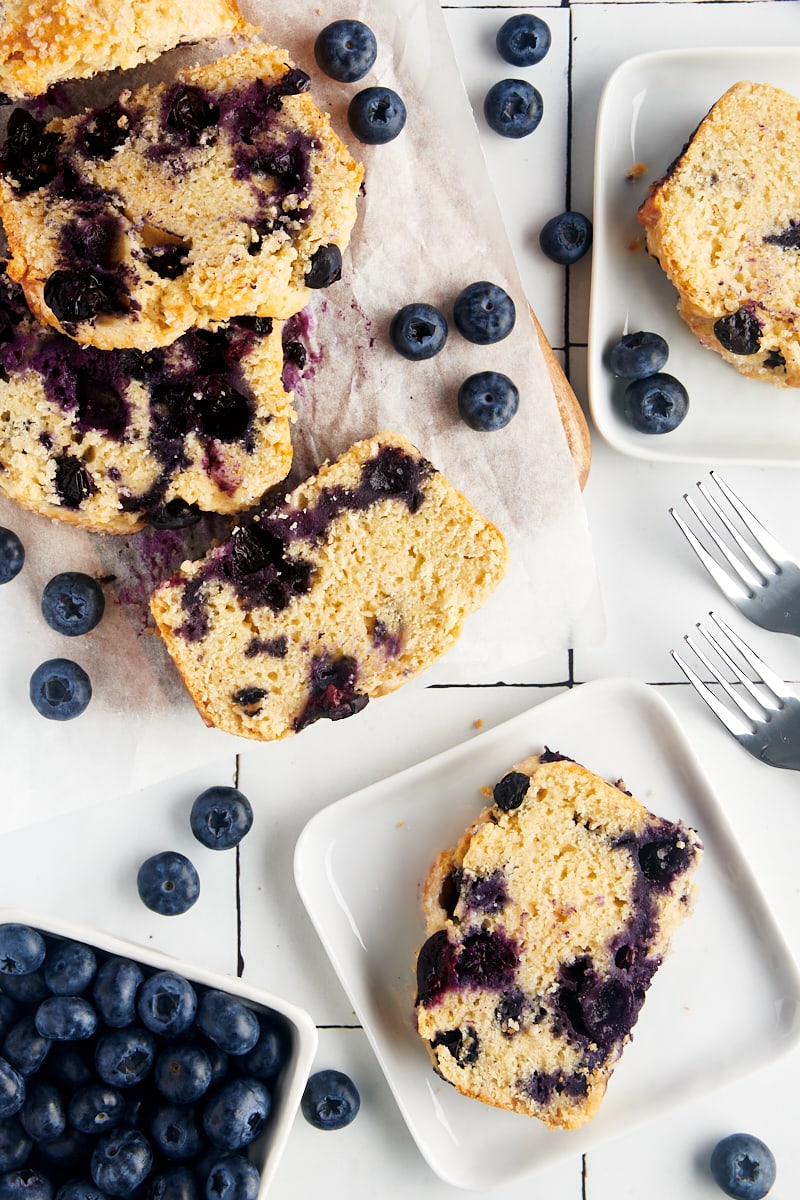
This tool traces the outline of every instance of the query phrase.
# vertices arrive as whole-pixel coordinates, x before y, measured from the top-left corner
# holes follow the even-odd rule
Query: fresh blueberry
[[[83,714],[91,699],[92,687],[88,674],[74,661],[63,658],[54,658],[39,665],[31,676],[29,692],[31,701],[38,712],[49,720],[66,721]]]
[[[260,1027],[256,1013],[235,997],[216,989],[211,989],[203,993],[198,1006],[196,1022],[199,1029],[227,1054],[242,1055],[253,1049],[260,1035]]]
[[[0,985],[4,994],[16,1001],[26,1004],[34,1004],[39,1002],[50,994],[49,990],[45,982],[42,967],[25,974],[0,974]]]
[[[10,997],[0,991],[0,1043],[8,1031],[15,1022],[19,1014],[19,1008],[17,1003]]]
[[[27,1136],[17,1115],[0,1119],[0,1172],[16,1170],[27,1162],[32,1149],[32,1139]]]
[[[41,1163],[42,1169],[47,1171],[49,1176],[60,1179],[76,1176],[78,1172],[85,1171],[91,1152],[92,1144],[94,1140],[68,1126],[62,1134],[47,1141],[39,1143],[36,1148],[37,1158]]]
[[[592,225],[588,218],[580,212],[568,211],[550,218],[541,229],[538,242],[544,254],[553,261],[561,265],[571,265],[585,255],[592,243]]]
[[[197,1045],[181,1043],[167,1047],[156,1059],[153,1076],[156,1087],[164,1098],[176,1104],[189,1104],[194,1102],[206,1093],[212,1081],[212,1066],[209,1056],[203,1048]]]
[[[11,922],[0,925],[0,976],[11,975],[26,975],[35,970],[43,963],[47,947],[44,939],[38,931],[24,924]]]
[[[82,1178],[70,1180],[61,1186],[56,1193],[55,1200],[107,1200],[103,1192],[89,1179]]]
[[[511,333],[515,323],[515,302],[501,286],[487,281],[479,281],[469,285],[462,290],[455,300],[453,314],[455,324],[462,336],[472,343],[486,345],[501,341]]]
[[[518,389],[506,375],[495,371],[483,371],[468,377],[459,388],[457,402],[460,416],[469,427],[477,431],[486,432],[498,430],[506,426],[516,414],[519,403]]]
[[[99,969],[96,976],[93,991],[93,999],[98,1012],[108,1026],[115,1028],[122,1028],[130,1024],[134,1018],[137,991],[144,979],[144,973],[139,965],[133,961],[125,958],[116,957],[106,961]]]
[[[99,1038],[95,1048],[95,1062],[97,1073],[101,1080],[116,1088],[127,1089],[139,1083],[148,1075],[154,1060],[156,1049],[156,1040],[150,1031],[135,1027],[129,1027],[125,1029],[116,1030]]]
[[[15,1171],[4,1173],[0,1178],[0,1200],[53,1200],[53,1186],[47,1177],[38,1171],[26,1166]]]
[[[66,1042],[58,1042],[52,1044],[48,1052],[47,1072],[50,1077],[71,1093],[77,1089],[95,1081],[96,1077],[94,1067],[94,1046],[86,1043]]]
[[[301,1101],[301,1111],[308,1122],[317,1128],[324,1130],[337,1130],[351,1124],[360,1109],[360,1096],[356,1086],[347,1074],[337,1070],[327,1069],[311,1075],[306,1085]]]
[[[484,113],[487,124],[495,132],[505,137],[518,139],[530,135],[538,126],[543,116],[543,100],[538,90],[527,81],[518,79],[503,79],[494,84],[487,93],[484,100]]]
[[[259,1190],[260,1174],[256,1166],[241,1154],[228,1154],[217,1160],[208,1172],[205,1190],[206,1200],[256,1200]]]
[[[96,956],[91,947],[76,941],[61,939],[50,943],[43,966],[45,980],[51,992],[56,995],[81,995],[91,984],[97,968]]]
[[[377,42],[372,30],[361,21],[344,19],[335,21],[324,28],[316,38],[314,51],[317,64],[324,73],[339,82],[350,83],[360,80],[370,71],[377,57]]]
[[[334,243],[320,245],[311,257],[309,268],[304,277],[305,285],[314,290],[321,290],[330,286],[341,278],[343,264],[341,251],[338,245]]]
[[[76,1090],[69,1099],[67,1113],[70,1124],[81,1133],[96,1134],[106,1132],[120,1124],[125,1115],[126,1107],[125,1099],[121,1091],[103,1083],[91,1083]]]
[[[370,145],[379,145],[388,143],[398,137],[406,124],[407,112],[405,104],[400,96],[390,88],[381,86],[373,86],[358,92],[352,99],[348,108],[348,119],[351,130],[362,143]]]
[[[496,36],[496,49],[504,60],[514,66],[523,67],[535,65],[545,57],[551,45],[551,34],[548,26],[540,17],[527,13],[508,18],[500,27]]]
[[[223,1085],[207,1103],[203,1115],[204,1129],[211,1142],[222,1150],[239,1150],[253,1142],[262,1132],[271,1109],[271,1099],[269,1091],[262,1082],[249,1078],[240,1078]]]
[[[53,1084],[41,1081],[35,1081],[28,1085],[25,1102],[20,1112],[20,1122],[27,1135],[36,1142],[49,1140],[60,1135],[66,1127],[66,1115],[60,1092]]]
[[[196,839],[210,849],[223,850],[235,847],[250,830],[253,820],[253,810],[248,798],[240,791],[232,786],[216,785],[206,789],[197,796],[193,803],[190,814],[190,826]]]
[[[161,915],[170,916],[182,914],[192,907],[199,895],[200,886],[199,877],[195,867],[185,855],[175,851],[162,851],[145,860],[139,869],[137,877],[137,887],[140,898],[146,907]]]
[[[710,1160],[710,1168],[713,1179],[724,1192],[735,1200],[760,1200],[772,1189],[776,1176],[776,1163],[771,1151],[763,1141],[753,1135],[738,1133],[723,1138],[713,1149]]]
[[[419,361],[428,359],[436,355],[444,347],[448,334],[448,329],[446,319],[439,309],[427,303],[411,303],[402,307],[393,317],[389,329],[389,335],[392,345],[402,356],[411,361]]]
[[[42,1001],[36,1011],[34,1019],[37,1031],[43,1036],[55,1041],[82,1041],[92,1036],[97,1026],[97,1013],[89,1001],[80,996],[56,995]]]
[[[291,1048],[290,1034],[285,1022],[274,1014],[260,1013],[258,1017],[260,1032],[256,1044],[241,1060],[243,1069],[247,1074],[262,1080],[270,1080],[277,1076],[288,1060]]]
[[[623,412],[625,417],[637,431],[647,434],[663,434],[674,430],[684,419],[688,410],[689,397],[684,386],[670,374],[658,372],[645,378],[631,381],[626,388],[623,398]]]
[[[0,527],[0,584],[8,583],[19,574],[24,563],[25,551],[22,542],[16,533],[4,527]]]
[[[4,1057],[0,1057],[0,1118],[10,1117],[19,1112],[24,1103],[26,1092],[26,1087],[24,1078]]]
[[[149,977],[140,988],[137,999],[137,1011],[144,1026],[154,1033],[172,1037],[183,1033],[192,1026],[197,1008],[197,995],[191,984],[183,976],[171,971],[160,971]]]
[[[147,1191],[147,1200],[199,1200],[199,1190],[193,1171],[185,1166],[174,1166],[149,1177]]]
[[[154,1147],[170,1160],[187,1161],[198,1157],[205,1140],[197,1126],[194,1106],[185,1104],[163,1104],[155,1112],[150,1123],[150,1133]]]
[[[647,331],[639,331],[623,335],[608,351],[605,362],[611,372],[619,377],[630,380],[643,378],[661,371],[667,362],[668,354],[668,346],[666,340],[658,334]]]
[[[105,601],[101,587],[92,577],[80,572],[68,571],[57,574],[45,586],[41,600],[41,610],[47,624],[57,632],[71,637],[84,634],[95,628],[103,616]]]
[[[3,1056],[23,1077],[28,1078],[36,1074],[50,1051],[52,1041],[37,1030],[34,1015],[26,1012],[8,1032],[3,1042],[2,1049]]]
[[[120,1128],[100,1139],[91,1157],[90,1169],[92,1178],[96,1185],[109,1196],[127,1198],[143,1184],[152,1169],[153,1155],[151,1146],[142,1133],[134,1129]]]

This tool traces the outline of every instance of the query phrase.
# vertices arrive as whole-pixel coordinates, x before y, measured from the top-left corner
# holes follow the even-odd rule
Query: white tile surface
[[[768,769],[747,756],[716,723],[673,665],[668,653],[712,605],[731,615],[666,514],[703,471],[628,460],[595,439],[593,467],[585,495],[608,623],[604,643],[527,664],[501,688],[491,675],[470,682],[489,686],[428,688],[415,685],[369,708],[351,723],[321,723],[297,739],[266,747],[250,747],[131,797],[114,798],[41,828],[0,838],[0,903],[45,908],[180,955],[268,987],[307,1008],[321,1029],[318,1065],[342,1068],[356,1079],[363,1110],[349,1130],[320,1134],[298,1118],[271,1194],[277,1200],[323,1193],[334,1200],[369,1200],[377,1190],[389,1200],[414,1195],[443,1200],[458,1194],[435,1177],[420,1157],[294,889],[291,853],[305,821],[324,804],[460,741],[545,699],[571,682],[619,674],[654,683],[675,712],[706,769],[794,954],[800,957],[800,874],[797,870],[800,812],[797,776]],[[584,350],[591,259],[566,272],[544,261],[535,238],[543,218],[568,204],[591,214],[594,119],[602,86],[615,65],[629,55],[670,46],[796,42],[800,33],[800,3],[780,2],[583,3],[537,7],[551,26],[555,41],[547,60],[529,72],[545,98],[545,120],[526,145],[501,145],[482,128],[485,152],[527,291],[553,343],[562,346],[567,314],[571,338],[565,352],[576,392],[585,404]],[[796,1151],[796,1056],[701,1102],[678,1107],[671,1116],[537,1178],[490,1194],[504,1200],[527,1200],[533,1194],[564,1200],[709,1200],[721,1194],[708,1178],[704,1162],[715,1139],[736,1129],[748,1129],[770,1142],[779,1160],[775,1200],[786,1200],[800,1191]],[[145,855],[168,845],[186,849],[197,861],[204,891],[196,909],[178,920],[155,918],[132,898],[136,867]],[[201,853],[187,831],[188,804],[203,786],[236,778],[254,803],[257,823],[237,854]],[[492,55],[491,32],[519,6],[453,2],[443,7],[477,117],[487,85],[508,72]],[[800,492],[798,470],[735,469],[729,480],[787,544],[800,554],[795,518]],[[800,641],[747,627],[746,636],[786,676],[800,681]]]

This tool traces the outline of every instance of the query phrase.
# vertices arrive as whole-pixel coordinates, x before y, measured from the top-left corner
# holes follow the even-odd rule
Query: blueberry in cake
[[[46,516],[98,532],[130,533],[149,523],[165,528],[189,524],[202,512],[235,513],[251,507],[288,474],[292,462],[291,426],[294,416],[291,394],[283,388],[284,342],[297,322],[273,322],[265,318],[237,318],[210,330],[192,330],[167,347],[147,353],[136,350],[103,351],[80,345],[32,317],[20,288],[0,271],[0,491],[22,506]]]
[[[199,712],[208,724],[245,737],[272,741],[298,732],[322,717],[338,720],[356,714],[373,698],[392,691],[432,663],[456,642],[466,617],[486,600],[505,573],[507,553],[504,537],[402,435],[383,433],[357,443],[272,507],[266,507],[201,560],[184,564],[178,573],[157,588],[150,599],[154,620]]]
[[[516,765],[493,788],[492,799],[454,847],[439,854],[424,884],[422,904],[427,936],[417,956],[417,1027],[438,1073],[464,1094],[495,1106],[536,1117],[552,1128],[575,1129],[594,1116],[675,929],[690,910],[702,846],[695,830],[656,817],[619,784],[612,785],[563,755],[547,750]]]
[[[179,44],[253,32],[233,0],[206,0],[200,5],[191,0],[115,0],[101,5],[89,0],[4,0],[0,33],[0,91],[15,99],[39,96],[54,84],[77,78],[88,78],[105,71],[130,68],[156,58],[159,54]]]
[[[773,85],[741,81],[730,88],[709,111],[664,176],[653,184],[637,215],[646,235],[646,246],[678,293],[678,312],[705,348],[715,351],[743,375],[790,387],[800,386],[800,337],[798,333],[798,300],[800,288],[800,100]]]
[[[179,72],[175,82],[126,92],[103,109],[44,123],[22,107],[12,111],[0,155],[0,211],[11,251],[8,274],[22,286],[34,315],[80,342],[102,349],[137,348],[145,351],[169,344],[191,327],[208,328],[220,321],[245,314],[286,319],[306,306],[313,288],[329,286],[340,276],[363,173],[309,94],[310,76],[293,65],[282,50],[256,43],[212,63]]]

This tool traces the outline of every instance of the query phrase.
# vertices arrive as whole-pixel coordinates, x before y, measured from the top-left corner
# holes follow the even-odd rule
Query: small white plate
[[[771,83],[798,95],[800,48],[681,50],[650,53],[625,61],[609,79],[601,99],[596,132],[593,216],[592,285],[589,331],[589,393],[593,420],[604,439],[625,454],[652,460],[764,465],[796,465],[800,460],[800,423],[797,419],[798,391],[745,378],[712,351],[703,349],[675,311],[678,294],[643,248],[636,214],[650,184],[661,176],[680,152],[699,122],[730,85],[742,79]],[[691,397],[688,415],[677,429],[666,435],[645,435],[632,430],[620,412],[624,382],[615,379],[602,362],[606,350],[626,331],[649,330],[662,334],[671,350],[665,370],[679,378]],[[635,181],[625,179],[632,166],[642,162],[647,172]]]
[[[622,679],[585,684],[453,749],[323,809],[306,825],[295,850],[295,878],[303,901],[371,1043],[414,1139],[433,1170],[449,1184],[476,1189],[498,1186],[576,1154],[672,1106],[768,1063],[800,1040],[800,975],[698,764],[667,704],[645,685]],[[421,884],[438,851],[455,842],[486,801],[480,788],[494,784],[516,761],[546,746],[572,756],[605,778],[619,780],[661,817],[686,820],[700,831],[707,852],[700,869],[697,910],[676,935],[673,952],[657,974],[631,1043],[615,1072],[599,1115],[583,1131],[549,1131],[539,1122],[466,1099],[436,1076],[414,1027],[415,953],[424,937],[418,901]]]

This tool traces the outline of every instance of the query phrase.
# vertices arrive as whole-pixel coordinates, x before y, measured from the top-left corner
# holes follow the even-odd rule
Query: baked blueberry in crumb
[[[201,512],[195,504],[187,502],[180,498],[174,498],[169,501],[159,505],[148,512],[147,517],[148,521],[153,528],[165,530],[186,528],[197,523],[201,517]]]
[[[45,132],[45,122],[37,120],[25,109],[17,108],[10,115],[7,126],[5,143],[0,150],[0,170],[18,192],[27,193],[46,185],[54,178],[58,169],[58,149],[63,141],[63,135],[55,132]]]
[[[431,1042],[431,1047],[435,1049],[440,1046],[444,1047],[461,1067],[467,1066],[476,1062],[479,1056],[480,1046],[480,1040],[473,1026],[468,1026],[463,1030],[459,1028],[438,1033]]]
[[[8,583],[18,575],[24,565],[25,555],[25,550],[22,542],[18,535],[13,531],[4,527],[0,527],[0,584]]]
[[[521,772],[513,771],[506,774],[493,788],[493,803],[502,811],[510,811],[517,808],[522,804],[530,785],[530,776]]]
[[[317,290],[327,288],[340,279],[342,271],[342,257],[340,248],[333,242],[319,247],[314,253],[304,279],[307,287]]]
[[[465,936],[458,951],[454,965],[456,979],[460,985],[501,990],[508,987],[512,982],[516,971],[518,956],[515,944],[500,932],[478,928]]]
[[[717,320],[714,325],[714,333],[723,348],[734,354],[745,356],[759,353],[762,331],[761,323],[748,307],[744,306],[731,315]]]
[[[92,697],[92,687],[88,674],[75,662],[62,658],[54,658],[39,665],[31,676],[29,691],[31,702],[40,714],[50,720],[63,721],[73,719],[84,712]]]
[[[121,312],[122,306],[115,282],[108,277],[87,269],[58,269],[50,274],[44,285],[43,299],[56,318],[66,326],[94,319],[98,314]]]
[[[349,717],[364,709],[369,701],[368,694],[358,692],[355,687],[358,674],[357,662],[350,656],[324,653],[311,659],[310,674],[310,695],[304,707],[294,723],[295,731],[300,731],[321,718],[325,718],[335,721]]]
[[[405,126],[407,118],[407,111],[404,101],[394,90],[383,86],[375,86],[360,91],[352,99],[348,108],[348,120],[352,131],[362,143],[370,145],[380,145],[385,144],[397,138]]]

